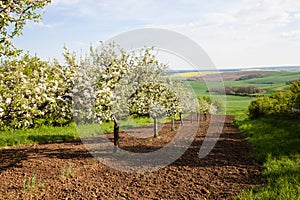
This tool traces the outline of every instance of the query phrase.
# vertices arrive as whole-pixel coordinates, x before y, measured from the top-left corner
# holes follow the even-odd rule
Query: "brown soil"
[[[77,141],[6,148],[0,149],[0,199],[231,199],[240,194],[247,188],[261,184],[261,167],[253,157],[253,151],[247,142],[232,124],[233,116],[227,116],[223,131],[216,145],[209,155],[202,159],[198,159],[198,153],[205,136],[209,120],[201,122],[198,133],[191,146],[180,158],[170,165],[154,172],[141,174],[134,174],[118,171],[108,167],[98,161],[85,149],[81,141]],[[160,137],[154,139],[144,138],[136,139],[122,132],[119,146],[125,149],[131,149],[135,144],[139,148],[134,148],[136,152],[147,152],[165,145],[174,135],[176,131],[170,131],[170,124],[166,124],[160,132]],[[36,177],[33,186],[29,188],[32,177]],[[24,180],[28,181],[24,187]],[[107,136],[111,138],[112,134]]]

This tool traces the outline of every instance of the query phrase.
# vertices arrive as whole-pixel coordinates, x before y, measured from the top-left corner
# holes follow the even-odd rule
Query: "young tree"
[[[183,123],[182,114],[187,113],[189,113],[191,117],[191,123],[193,120],[193,112],[195,112],[197,108],[197,103],[195,100],[194,95],[192,92],[192,88],[188,87],[190,86],[186,84],[184,84],[181,82],[177,82],[175,87],[176,89],[176,96],[178,97],[179,101],[178,109],[177,113],[179,114],[181,126]]]
[[[27,21],[34,20],[32,21],[38,22],[41,18],[41,14],[36,11],[39,9],[41,9],[51,2],[51,0],[6,0],[4,1],[0,1],[0,58],[4,56],[8,56],[15,55],[20,51],[15,48],[11,40],[15,37],[21,35],[24,27]]]
[[[74,115],[77,123],[101,123],[107,121],[114,121],[114,142],[115,146],[118,146],[119,134],[119,121],[123,116],[126,109],[125,95],[124,90],[120,89],[121,85],[121,80],[128,71],[128,54],[119,47],[113,43],[109,43],[106,47],[102,42],[100,48],[96,49],[90,48],[90,54],[83,60],[81,60],[78,80],[74,90]]]
[[[210,114],[215,114],[217,111],[217,106],[212,103],[210,98],[208,97],[198,97],[198,105],[197,110],[198,108],[197,112],[204,115],[204,120],[208,119],[207,118],[207,115]]]
[[[153,118],[154,122],[154,137],[158,137],[157,126],[157,120],[169,114],[174,114],[174,110],[176,113],[176,106],[178,103],[177,97],[175,95],[174,91],[170,90],[170,88],[163,84],[158,82],[154,83],[150,81],[149,83],[145,83],[140,86],[130,100],[130,110],[131,114],[136,114],[140,116],[149,116]]]

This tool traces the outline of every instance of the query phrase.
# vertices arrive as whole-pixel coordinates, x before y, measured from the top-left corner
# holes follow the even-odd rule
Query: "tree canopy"
[[[6,56],[10,56],[18,54],[22,50],[18,50],[13,44],[12,39],[17,36],[22,35],[22,31],[27,21],[33,20],[35,22],[41,21],[41,15],[38,11],[38,9],[41,9],[51,2],[51,0],[6,0],[4,1],[0,1],[0,58]]]

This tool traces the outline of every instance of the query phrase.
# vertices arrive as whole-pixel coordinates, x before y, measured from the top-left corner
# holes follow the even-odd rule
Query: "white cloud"
[[[235,15],[241,24],[251,25],[255,26],[259,26],[267,28],[273,28],[280,27],[288,25],[291,21],[291,15],[288,10],[283,7],[282,8],[281,2],[283,1],[274,0],[272,1],[268,0],[264,0],[257,4],[246,8],[242,8],[238,11],[237,11]]]
[[[209,54],[218,66],[234,67],[262,65],[271,65],[300,64],[300,60],[299,56],[295,54],[295,50],[300,51],[299,47],[287,40],[300,41],[300,30],[286,31],[300,26],[300,3],[292,3],[297,1],[283,0],[263,0],[261,1],[248,1],[248,3],[231,6],[229,9],[222,9],[217,12],[210,12],[204,13],[199,16],[193,21],[184,23],[160,24],[156,27],[164,28],[169,28],[173,30],[178,31],[190,37],[195,40],[207,50]],[[153,23],[152,27],[156,26]]]
[[[294,20],[300,20],[300,13],[295,13],[294,16]]]
[[[204,15],[204,20],[206,24],[209,24],[218,26],[228,24],[233,24],[238,22],[238,20],[233,14],[224,12],[222,13],[209,13]]]
[[[241,4],[238,6],[234,6],[230,9],[224,9],[218,12],[208,12],[200,14],[190,13],[195,16],[193,21],[183,23],[179,23],[165,24],[166,27],[170,28],[179,29],[188,27],[191,28],[199,28],[207,26],[230,26],[238,28],[245,27],[249,30],[257,30],[257,28],[264,29],[272,29],[281,27],[285,27],[294,22],[295,18],[296,17],[300,18],[300,13],[297,15],[295,15],[291,12],[295,12],[296,9],[288,4],[289,0],[263,0],[252,3],[256,1],[250,1],[245,4]],[[161,27],[165,25],[159,23],[157,26]],[[152,26],[156,26],[152,22]],[[299,11],[300,9],[300,2],[299,4]]]
[[[59,10],[61,12],[65,15],[81,17],[85,18],[86,17],[95,17],[96,15],[97,9],[97,1],[93,0],[84,0],[86,1],[80,0],[52,0],[52,2],[49,7],[53,6],[55,10]]]
[[[300,30],[294,30],[292,31],[284,32],[280,35],[284,38],[295,40],[299,40],[300,42]]]
[[[41,21],[37,23],[33,22],[30,22],[27,24],[29,28],[33,28],[37,27],[42,28],[52,29],[59,26],[62,26],[63,24],[62,22],[54,23],[45,23]]]
[[[59,41],[62,43],[67,41],[74,48],[85,48],[85,44],[91,41],[104,40],[121,32],[128,31],[136,28],[153,27],[169,29],[184,34],[202,45],[220,66],[241,66],[266,64],[273,58],[272,63],[282,64],[284,59],[296,63],[300,60],[293,51],[298,48],[299,43],[290,41],[300,40],[300,1],[294,0],[230,0],[226,1],[218,0],[209,1],[201,0],[182,0],[174,1],[168,0],[164,1],[150,0],[127,0],[123,1],[115,0],[53,0],[50,6],[46,7],[45,21],[35,26],[55,29],[59,29]],[[276,51],[277,57],[272,55]],[[60,23],[64,22],[64,27]],[[47,19],[46,16],[52,17]]]

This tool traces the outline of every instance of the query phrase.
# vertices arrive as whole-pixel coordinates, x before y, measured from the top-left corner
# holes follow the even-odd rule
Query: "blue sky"
[[[300,0],[209,0],[168,0],[162,1],[154,0],[53,0],[44,10],[43,20],[38,24],[28,23],[23,31],[24,35],[14,40],[16,46],[24,49],[45,59],[56,58],[62,62],[62,50],[65,45],[79,54],[87,52],[90,44],[101,40],[104,41],[115,35],[128,31],[140,28],[163,28],[183,34],[195,41],[205,50],[218,68],[254,67],[261,66],[300,65]]]

